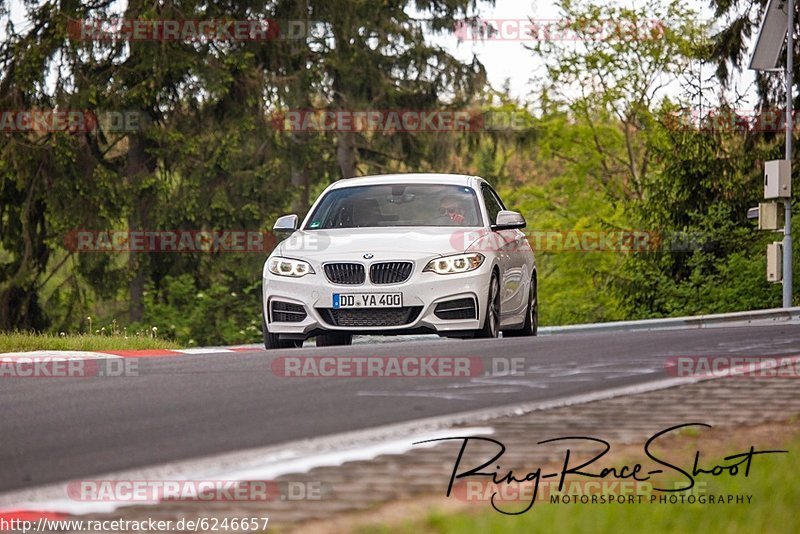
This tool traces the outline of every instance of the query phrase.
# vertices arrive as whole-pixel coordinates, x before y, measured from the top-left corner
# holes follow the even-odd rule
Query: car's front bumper
[[[365,334],[400,334],[416,332],[455,334],[478,329],[482,326],[482,316],[485,309],[492,266],[487,261],[480,268],[468,273],[442,275],[431,272],[422,272],[422,266],[415,264],[414,271],[408,280],[399,284],[373,284],[368,280],[359,285],[339,285],[330,283],[321,269],[315,269],[317,273],[297,278],[280,277],[266,271],[263,277],[263,310],[269,331],[282,337],[298,339],[312,336],[325,331],[335,331]],[[332,309],[334,293],[398,293],[402,293],[403,307],[415,307],[408,323],[388,326],[339,326],[332,323],[330,314],[326,310]],[[435,315],[437,304],[462,298],[474,299],[475,305],[475,314],[473,319],[444,319]],[[270,312],[273,300],[302,306],[306,315],[302,320],[294,322],[276,321]]]

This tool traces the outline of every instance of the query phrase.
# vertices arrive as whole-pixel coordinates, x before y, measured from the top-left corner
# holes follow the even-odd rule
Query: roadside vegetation
[[[126,329],[119,330],[114,322],[108,328],[104,327],[97,328],[94,332],[78,332],[70,333],[60,332],[55,334],[17,331],[0,333],[0,353],[32,351],[37,350],[69,350],[88,351],[121,350],[162,349],[180,348],[175,342],[158,337],[158,327],[153,327],[148,330],[130,332]]]
[[[757,231],[745,212],[762,198],[763,160],[782,158],[782,133],[752,127],[738,117],[736,92],[729,89],[744,59],[742,40],[755,31],[760,7],[711,0],[720,17],[730,14],[731,26],[714,31],[682,0],[647,0],[627,9],[610,0],[558,1],[565,27],[580,39],[530,41],[530,53],[542,64],[525,99],[513,99],[505,88],[489,87],[480,62],[461,62],[432,40],[477,13],[472,0],[440,2],[326,0],[228,3],[192,1],[166,5],[129,0],[123,13],[112,12],[119,3],[25,3],[31,24],[11,26],[0,46],[0,109],[91,109],[132,112],[142,119],[132,131],[4,133],[0,138],[0,330],[49,332],[40,338],[60,342],[59,332],[90,331],[86,316],[123,325],[132,333],[158,325],[159,337],[186,346],[260,342],[260,274],[268,249],[248,252],[79,252],[69,238],[75,230],[268,230],[278,215],[293,212],[303,215],[317,194],[335,179],[386,172],[450,172],[482,175],[496,186],[511,208],[522,211],[533,239],[549,232],[648,232],[655,247],[636,251],[586,251],[567,246],[538,250],[541,324],[548,325],[714,313],[780,306],[780,286],[765,282],[765,246],[775,236]],[[222,48],[206,42],[87,41],[67,38],[68,22],[114,18],[326,20],[320,36],[264,42],[226,42]],[[280,113],[295,110],[461,110],[495,119],[487,127],[458,132],[386,132],[284,131]],[[758,74],[759,106],[770,109],[783,100],[780,85]],[[10,12],[0,10],[0,22],[5,27]]]

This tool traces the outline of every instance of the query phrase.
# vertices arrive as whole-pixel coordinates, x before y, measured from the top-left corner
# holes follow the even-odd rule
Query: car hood
[[[314,259],[320,261],[364,259],[364,254],[372,254],[375,259],[412,259],[463,252],[481,234],[482,228],[412,227],[398,228],[356,228],[327,230],[297,231],[278,245],[277,254],[288,257]]]

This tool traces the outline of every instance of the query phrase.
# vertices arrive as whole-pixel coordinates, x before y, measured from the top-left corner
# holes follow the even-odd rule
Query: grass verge
[[[180,348],[176,343],[163,339],[142,335],[132,335],[116,334],[112,335],[92,334],[80,334],[58,335],[43,333],[21,332],[0,333],[0,353],[40,350],[78,350],[83,351],[162,349]]]

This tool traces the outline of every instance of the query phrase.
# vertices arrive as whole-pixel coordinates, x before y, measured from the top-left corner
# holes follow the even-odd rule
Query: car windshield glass
[[[313,212],[306,225],[306,229],[320,229],[409,226],[481,226],[477,197],[473,189],[465,186],[451,185],[416,184],[388,184],[348,187],[333,190],[326,194]]]

